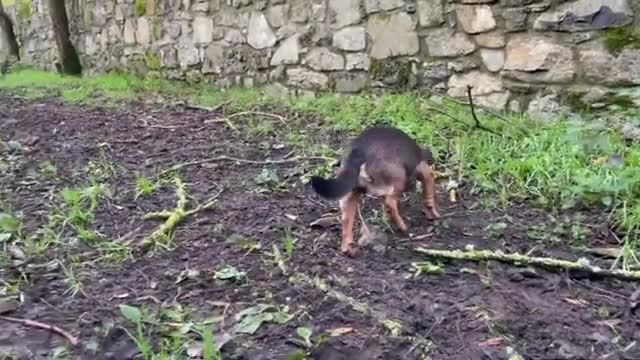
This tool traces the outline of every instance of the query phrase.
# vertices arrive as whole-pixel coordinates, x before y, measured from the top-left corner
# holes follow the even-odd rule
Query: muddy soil
[[[0,139],[21,143],[18,153],[0,159],[17,162],[0,175],[1,202],[23,217],[25,234],[33,233],[45,225],[52,206],[52,196],[66,186],[76,186],[86,181],[81,172],[90,162],[115,164],[116,176],[110,179],[111,196],[96,212],[95,227],[106,239],[126,241],[134,246],[134,257],[119,265],[90,260],[95,254],[90,246],[82,251],[83,266],[77,271],[82,290],[71,297],[63,270],[33,268],[15,309],[2,309],[3,315],[39,321],[61,327],[81,339],[74,358],[126,359],[136,355],[135,347],[118,325],[130,327],[120,315],[118,304],[152,307],[177,303],[204,317],[220,313],[230,324],[233,314],[255,303],[286,305],[299,316],[284,324],[265,324],[253,335],[236,338],[223,347],[225,359],[282,359],[301,348],[294,339],[297,326],[309,326],[316,334],[342,328],[351,330],[330,338],[314,351],[313,359],[419,359],[428,354],[434,359],[506,359],[511,348],[525,359],[640,359],[640,316],[633,311],[632,296],[638,285],[614,279],[594,279],[583,275],[532,268],[520,268],[492,262],[482,264],[429,260],[411,251],[417,245],[440,248],[463,248],[468,245],[574,259],[584,255],[570,249],[571,238],[565,233],[536,242],[531,229],[551,224],[549,215],[517,203],[505,211],[485,208],[486,201],[461,188],[461,201],[456,208],[447,208],[446,195],[440,194],[439,202],[444,218],[434,223],[423,218],[416,193],[407,194],[400,208],[410,227],[409,234],[397,234],[379,225],[385,240],[360,250],[354,259],[339,254],[339,226],[334,222],[312,228],[309,224],[327,214],[337,215],[336,204],[321,200],[299,178],[322,160],[273,164],[260,164],[220,161],[181,168],[180,172],[193,206],[223,189],[214,208],[189,217],[174,233],[175,249],[156,254],[142,254],[136,245],[160,223],[142,219],[146,213],[175,207],[175,191],[168,183],[147,199],[136,197],[136,175],[153,176],[175,164],[223,155],[257,161],[295,156],[294,149],[285,143],[286,131],[297,126],[296,114],[288,114],[286,127],[276,120],[276,132],[266,136],[250,135],[241,121],[236,122],[239,132],[226,126],[220,113],[182,107],[135,103],[113,109],[64,105],[54,100],[28,102],[7,94],[0,94]],[[13,353],[16,358],[47,359],[66,341],[51,332],[0,320],[0,353]],[[303,122],[311,143],[341,146],[345,135],[321,129],[321,119],[305,118]],[[272,245],[282,248],[282,239],[288,228],[298,240],[285,274],[271,261]],[[369,311],[363,312],[312,285],[292,281],[295,274],[323,278],[332,289],[365,305]],[[598,247],[612,242],[612,236],[598,214],[587,215],[590,230],[586,241]],[[285,185],[276,191],[260,192],[254,181],[264,169],[275,170]],[[213,273],[227,264],[247,273],[246,282],[232,283],[215,280]],[[428,260],[443,267],[443,274],[411,275],[411,263]],[[248,253],[233,240],[241,236],[260,245],[260,249]],[[52,179],[42,176],[42,163],[54,163],[59,177]],[[65,251],[52,246],[38,261],[47,262]],[[368,198],[362,213],[369,217],[378,209],[377,202]],[[198,276],[176,281],[184,269],[197,270]],[[394,334],[385,318],[402,325],[402,330]],[[497,235],[495,224],[507,224]]]

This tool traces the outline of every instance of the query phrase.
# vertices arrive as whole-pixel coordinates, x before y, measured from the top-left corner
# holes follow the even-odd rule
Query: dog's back
[[[353,140],[348,148],[338,173],[338,177],[334,180],[312,179],[312,184],[315,190],[322,196],[326,198],[338,198],[350,191],[356,190],[382,196],[387,194],[394,188],[404,188],[406,180],[414,175],[416,167],[421,161],[432,162],[431,154],[428,150],[424,150],[410,137],[400,130],[392,127],[373,127],[365,130]]]

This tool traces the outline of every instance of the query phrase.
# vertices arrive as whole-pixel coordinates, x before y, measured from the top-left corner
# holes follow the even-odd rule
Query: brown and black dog
[[[338,200],[340,204],[342,233],[341,248],[342,253],[349,256],[354,256],[356,251],[353,239],[353,230],[356,211],[363,195],[370,194],[380,197],[383,208],[389,210],[392,220],[402,232],[408,229],[398,210],[398,201],[403,191],[417,179],[422,183],[424,214],[430,219],[440,218],[435,198],[435,177],[432,167],[433,159],[430,151],[421,147],[411,138],[399,129],[391,127],[373,127],[365,130],[352,141],[341,164],[336,179],[324,179],[316,176],[311,178],[311,183],[315,192],[325,199]]]

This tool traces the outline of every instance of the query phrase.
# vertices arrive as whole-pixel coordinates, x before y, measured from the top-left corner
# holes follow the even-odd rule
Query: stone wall
[[[496,108],[543,110],[557,104],[547,101],[549,92],[561,94],[576,90],[597,100],[613,88],[640,85],[640,40],[628,35],[639,28],[640,0],[262,0],[67,0],[72,35],[86,71],[92,73],[120,69],[178,79],[213,82],[221,86],[268,84],[266,88],[274,93],[332,91],[351,93],[374,89],[427,88],[456,97],[465,97],[466,84],[472,84],[479,103]],[[20,15],[19,1],[9,10],[16,21],[25,62],[52,70],[56,52],[45,0],[32,0],[30,16]],[[606,34],[623,35],[619,49],[605,46]]]

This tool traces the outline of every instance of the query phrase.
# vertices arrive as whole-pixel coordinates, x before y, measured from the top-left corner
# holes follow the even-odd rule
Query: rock
[[[271,83],[267,85],[266,85],[264,89],[265,93],[266,94],[271,97],[276,98],[284,98],[288,96],[289,94],[289,89],[285,86],[279,83]]]
[[[211,18],[199,16],[193,20],[193,40],[194,44],[205,44],[209,43],[213,41],[213,32],[214,26],[213,19]]]
[[[94,37],[91,33],[89,35],[85,37],[85,45],[84,43],[85,48],[84,50],[87,55],[94,55],[99,50],[98,48],[98,44],[95,43]]]
[[[396,9],[401,7],[405,5],[405,0],[364,0],[364,5],[366,13],[369,14],[382,11],[388,11]]]
[[[226,45],[237,45],[246,43],[247,41],[241,30],[235,29],[227,29],[224,36],[224,41]]]
[[[515,9],[504,9],[502,13],[503,18],[505,23],[504,27],[506,32],[516,32],[525,31],[527,28],[527,12],[519,7]]]
[[[361,6],[361,0],[329,0],[329,12],[331,28],[338,29],[358,23],[363,18],[363,14]]]
[[[446,62],[440,61],[434,61],[423,64],[423,78],[430,80],[432,80],[437,82],[442,81],[447,79],[449,75],[449,71]]]
[[[505,37],[503,32],[499,31],[491,31],[493,32],[484,33],[476,35],[475,38],[477,44],[482,47],[491,48],[501,48],[505,46]]]
[[[1,301],[0,299],[0,315],[4,315],[15,311],[18,309],[18,304],[14,301],[6,299],[2,299]]]
[[[146,45],[150,44],[151,40],[150,24],[146,17],[141,17],[137,19],[137,26],[135,35],[137,43],[142,45]]]
[[[557,83],[566,82],[572,80],[576,72],[575,66],[573,62],[573,54],[570,48],[555,42],[549,38],[541,36],[532,36],[518,35],[511,38],[508,43],[506,49],[506,58],[503,75],[509,78],[521,81],[539,83],[537,82]]]
[[[549,122],[559,117],[561,114],[570,112],[567,107],[560,105],[557,99],[559,97],[554,93],[546,94],[538,93],[534,99],[529,104],[527,111],[528,116],[534,121]]]
[[[282,43],[276,51],[271,59],[270,64],[272,66],[276,66],[282,64],[297,64],[299,61],[300,46],[299,43],[299,35],[293,35],[282,42]]]
[[[476,45],[464,34],[448,28],[443,28],[430,31],[424,38],[429,52],[429,55],[435,57],[456,57],[466,55],[471,53],[476,50]]]
[[[554,10],[543,13],[534,21],[534,30],[548,30],[572,32],[576,31],[593,30],[597,30],[628,25],[633,22],[633,12],[629,4],[628,0],[579,0],[562,4]]]
[[[123,34],[125,44],[130,45],[134,44],[136,43],[135,32],[135,28],[132,22],[132,20],[127,19],[124,23],[124,36]]]
[[[456,7],[456,12],[458,20],[464,31],[470,34],[476,34],[486,32],[496,28],[496,23],[490,6],[486,5],[460,5]]]
[[[304,0],[293,0],[291,4],[291,21],[295,23],[302,24],[306,23],[309,19],[311,15],[311,8],[309,5],[308,1]]]
[[[417,23],[411,16],[405,13],[395,13],[391,15],[373,15],[369,17],[367,24],[367,31],[372,38],[373,45],[370,54],[371,58],[381,59],[399,56],[408,56],[415,55],[419,50],[419,40],[415,30]]]
[[[164,68],[171,69],[176,67],[178,63],[177,56],[177,52],[175,48],[168,46],[169,47],[164,47],[159,50],[159,55],[161,63],[161,67]]]
[[[503,92],[498,92],[487,95],[479,96],[475,97],[474,100],[475,104],[496,110],[503,110],[505,109],[510,96],[510,93],[507,91]]]
[[[178,62],[181,68],[185,69],[185,68],[196,65],[200,63],[199,53],[197,48],[193,44],[191,41],[186,38],[182,38],[182,41],[178,42],[177,48]]]
[[[469,70],[477,69],[478,65],[472,60],[468,58],[464,58],[466,59],[459,59],[448,63],[448,69],[452,72],[460,73],[461,72],[465,72]]]
[[[361,51],[365,50],[366,46],[366,33],[364,28],[359,26],[354,27],[350,27],[344,28],[338,31],[334,34],[332,42],[333,46],[339,49],[347,51]]]
[[[433,27],[438,26],[444,23],[444,15],[442,3],[442,0],[418,0],[416,4],[417,6],[418,20],[420,27]]]
[[[268,8],[266,16],[270,26],[274,28],[278,28],[285,25],[289,8],[288,5],[276,5]]]
[[[503,7],[520,7],[531,4],[535,2],[538,2],[542,0],[500,0],[500,5]]]
[[[228,8],[224,8],[216,13],[214,20],[216,26],[220,26],[236,28],[246,28],[249,26],[250,16],[248,12],[239,12]]]
[[[636,141],[640,140],[640,129],[636,123],[629,122],[625,122],[620,128],[620,131],[623,137],[628,140]]]
[[[450,77],[448,84],[448,95],[452,97],[466,97],[467,93],[467,85],[471,85],[473,87],[472,92],[472,96],[479,96],[488,95],[497,92],[502,92],[503,88],[501,80],[497,77],[493,75],[481,72],[477,70],[476,70],[463,74],[455,74]]]
[[[339,54],[333,53],[329,49],[324,47],[315,48],[309,52],[303,61],[303,64],[306,64],[313,69],[319,71],[328,71],[341,70],[345,68],[345,62],[343,57]]]
[[[624,48],[616,58],[612,55],[600,44],[594,46],[590,46],[579,50],[578,57],[584,72],[584,78],[588,81],[593,83],[616,86],[635,85],[640,85],[640,49]]]
[[[223,68],[226,57],[225,56],[225,52],[223,47],[219,45],[209,45],[205,51],[204,58],[204,62],[202,72],[206,74],[209,73],[213,73],[218,74],[222,73]]]
[[[287,83],[291,86],[302,89],[315,90],[320,90],[328,88],[329,82],[329,78],[325,75],[321,73],[301,68],[292,68],[286,70],[287,79]]]
[[[345,66],[346,70],[368,70],[370,65],[370,61],[368,55],[365,53],[357,53],[353,54],[345,54],[346,62]]]
[[[249,20],[247,41],[254,49],[262,49],[272,47],[276,44],[277,38],[269,25],[264,14],[257,12],[253,12]]]
[[[363,72],[354,73],[348,72],[339,74],[334,78],[335,86],[335,90],[339,92],[346,93],[355,93],[360,91],[366,88],[368,81],[368,74]]]
[[[505,60],[504,57],[504,51],[500,49],[480,49],[480,56],[487,69],[491,72],[495,72],[499,71],[503,68]]]

